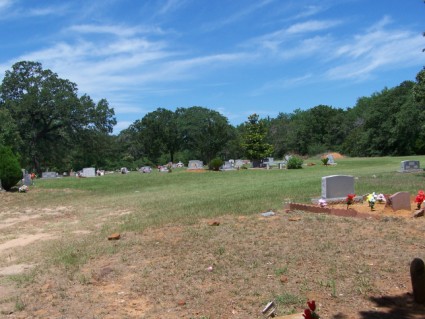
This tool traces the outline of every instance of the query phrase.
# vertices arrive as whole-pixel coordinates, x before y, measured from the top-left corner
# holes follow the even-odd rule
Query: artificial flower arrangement
[[[315,301],[313,300],[311,301],[307,301],[308,307],[304,311],[303,317],[306,319],[320,319],[320,316],[315,312],[316,308]]]
[[[350,208],[348,207],[354,203],[354,199],[356,195],[357,194],[348,194],[346,198],[347,209]]]
[[[367,196],[367,200],[369,204],[369,206],[373,211],[374,207],[376,200],[376,195],[374,191],[373,193],[372,193]]]
[[[415,198],[415,201],[417,205],[417,209],[420,209],[421,207],[421,205],[425,199],[425,194],[423,190],[419,190],[418,193]]]
[[[376,196],[375,198],[377,202],[383,204],[381,203],[386,203],[386,199],[384,195],[382,193],[377,195]]]
[[[320,200],[319,198],[318,204],[321,208],[322,206],[322,208],[327,206],[327,203],[325,199],[321,198]]]
[[[26,193],[28,190],[28,186],[24,185],[20,186],[22,187],[19,187],[18,191],[21,193]]]

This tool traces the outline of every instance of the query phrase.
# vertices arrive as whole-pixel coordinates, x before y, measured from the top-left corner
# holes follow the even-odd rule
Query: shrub
[[[22,173],[18,159],[13,153],[9,147],[0,146],[0,178],[2,186],[6,191],[10,190],[14,186],[22,179]]]
[[[211,160],[209,164],[209,169],[211,170],[218,171],[221,166],[223,165],[223,161],[219,158],[214,158],[216,159]]]
[[[328,165],[329,159],[328,157],[324,157],[326,158],[322,158],[321,160],[323,164],[324,165]]]
[[[294,156],[293,156],[288,160],[287,164],[287,168],[290,169],[300,169],[302,168],[303,160],[301,158]]]

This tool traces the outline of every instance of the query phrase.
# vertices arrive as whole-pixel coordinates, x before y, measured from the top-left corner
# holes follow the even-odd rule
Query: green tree
[[[180,149],[180,137],[177,122],[177,114],[171,111],[163,108],[158,108],[158,109],[145,115],[138,126],[140,132],[142,136],[145,152],[150,159],[157,163],[162,154],[168,154],[168,161],[174,162],[175,153]]]
[[[259,120],[259,116],[256,114],[252,114],[244,124],[243,147],[244,147],[247,158],[253,161],[257,161],[269,156],[273,153],[273,146],[266,142],[267,131],[265,125],[265,123]]]
[[[18,159],[13,153],[10,147],[2,146],[0,144],[0,176],[1,186],[7,191],[17,184],[22,177],[22,173]]]
[[[20,152],[24,161],[32,166],[38,171],[43,167],[57,167],[65,164],[74,145],[74,141],[78,140],[78,135],[85,130],[91,130],[101,132],[105,134],[111,133],[116,122],[113,109],[108,106],[107,100],[102,100],[96,105],[87,95],[77,98],[77,85],[67,80],[59,78],[58,75],[49,70],[44,70],[40,62],[22,61],[13,65],[11,71],[6,71],[0,90],[0,96],[4,106],[18,125],[20,135],[23,142]]]
[[[357,114],[352,132],[348,136],[344,148],[347,154],[354,156],[382,156],[409,155],[414,153],[419,134],[418,117],[421,113],[417,105],[414,101],[412,91],[414,83],[410,81],[405,81],[398,86],[390,89],[386,88],[380,92],[372,94],[372,96],[360,98],[357,103],[352,112]]]
[[[176,111],[182,144],[182,150],[188,152],[193,159],[199,159],[207,163],[212,159],[222,152],[232,136],[232,127],[228,122],[227,118],[222,115],[218,112],[199,106],[195,106],[188,108],[178,108]]]
[[[7,146],[11,147],[13,151],[17,151],[21,145],[22,141],[16,123],[11,116],[8,110],[0,105],[0,145]]]

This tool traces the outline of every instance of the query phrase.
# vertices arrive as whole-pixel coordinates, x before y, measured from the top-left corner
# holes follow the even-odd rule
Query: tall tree
[[[232,129],[226,117],[225,117],[218,112],[199,106],[195,106],[188,108],[180,108],[176,110],[182,142],[182,149],[190,152],[190,155],[205,162],[208,162],[215,157],[222,151],[232,136]]]
[[[13,151],[17,152],[20,146],[21,146],[22,142],[16,123],[11,116],[9,112],[6,108],[2,108],[0,103],[0,145],[9,146]]]
[[[40,62],[22,61],[13,65],[11,71],[6,71],[0,90],[0,96],[4,106],[8,110],[18,126],[23,143],[20,152],[24,160],[38,171],[43,167],[59,166],[64,164],[62,160],[66,158],[69,151],[78,135],[85,130],[93,130],[107,134],[112,132],[112,128],[116,123],[113,109],[109,107],[106,100],[102,100],[96,105],[88,96],[84,96],[80,99],[77,94],[77,85],[69,80],[62,79],[50,70],[44,70]]]
[[[273,146],[266,142],[267,131],[265,125],[265,123],[259,120],[259,116],[256,114],[252,114],[244,124],[243,146],[245,150],[245,153],[248,159],[255,161],[257,161],[269,156],[273,153]]]

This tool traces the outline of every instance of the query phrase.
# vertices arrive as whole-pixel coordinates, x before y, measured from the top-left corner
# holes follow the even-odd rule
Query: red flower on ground
[[[314,312],[316,309],[315,301],[313,300],[311,301],[307,301],[308,306],[311,311]]]
[[[304,312],[303,317],[306,319],[320,319],[320,316],[315,312],[316,308],[316,305],[314,300],[310,301],[307,301],[308,307],[310,308],[305,309]]]
[[[310,309],[305,309],[304,312],[303,317],[306,319],[313,319],[312,314]]]
[[[417,204],[417,208],[420,209],[422,203],[425,199],[425,194],[423,190],[419,190],[417,196],[415,197],[415,201]]]

